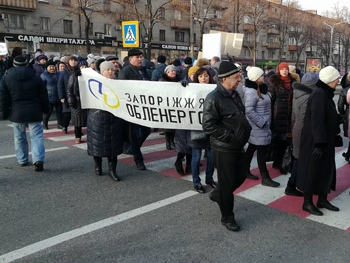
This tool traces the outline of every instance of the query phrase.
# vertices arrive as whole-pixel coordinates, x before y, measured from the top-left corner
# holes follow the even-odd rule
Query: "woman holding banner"
[[[102,175],[102,158],[107,156],[109,169],[108,174],[116,181],[120,181],[121,179],[116,172],[117,164],[117,156],[123,152],[123,138],[124,122],[123,120],[104,110],[90,109],[88,113],[87,122],[87,147],[88,155],[93,156],[95,164],[95,173],[100,176]],[[100,64],[99,69],[103,76],[110,79],[114,79],[114,66],[112,62],[108,61],[105,61]]]

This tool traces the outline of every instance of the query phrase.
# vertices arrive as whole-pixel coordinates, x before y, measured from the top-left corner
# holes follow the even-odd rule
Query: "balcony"
[[[254,32],[254,25],[250,24],[244,24],[243,26],[243,30],[246,31],[250,32]]]
[[[188,29],[190,28],[190,24],[189,21],[177,20],[171,20],[171,25],[170,23],[171,28],[176,29]]]
[[[270,49],[278,49],[280,46],[280,44],[278,43],[268,43],[267,48]]]
[[[186,9],[190,10],[190,1],[186,0],[172,0],[171,3],[171,4],[174,8],[182,10],[180,9]]]
[[[271,28],[267,30],[267,34],[274,35],[279,35],[279,30],[278,30],[275,28]]]
[[[37,8],[37,0],[0,0],[0,8],[12,9],[28,11],[35,11]]]
[[[297,45],[288,45],[288,51],[297,51],[298,47]]]

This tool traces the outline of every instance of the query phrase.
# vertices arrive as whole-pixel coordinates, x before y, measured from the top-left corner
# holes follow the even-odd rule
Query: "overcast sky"
[[[313,10],[315,9],[319,12],[316,12],[320,15],[325,11],[330,10],[328,11],[333,11],[334,6],[338,3],[340,8],[344,6],[350,6],[350,0],[316,0],[312,1],[308,0],[298,0],[299,4],[301,5],[303,9],[309,9]]]

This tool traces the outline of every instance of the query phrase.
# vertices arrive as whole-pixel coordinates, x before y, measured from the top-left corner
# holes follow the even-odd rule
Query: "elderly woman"
[[[273,112],[271,129],[275,136],[275,142],[273,143],[274,151],[274,157],[273,168],[278,169],[282,175],[289,173],[282,166],[282,160],[286,149],[291,142],[292,128],[291,118],[292,114],[292,105],[293,93],[292,84],[296,81],[289,72],[289,67],[287,63],[283,62],[278,65],[276,74],[272,75],[268,80],[268,91],[271,95],[273,108],[272,107],[272,112]]]
[[[300,145],[297,176],[297,188],[304,192],[304,202],[301,209],[314,215],[321,216],[324,214],[317,208],[324,208],[333,211],[339,211],[339,209],[331,204],[327,199],[327,195],[331,190],[335,190],[336,177],[335,154],[335,136],[340,132],[337,113],[333,99],[335,90],[338,83],[339,73],[334,67],[329,66],[319,71],[319,80],[316,84],[316,88],[312,92],[309,97],[304,119],[304,125],[301,132]],[[313,204],[312,195],[318,195],[317,207]]]
[[[122,180],[116,172],[117,164],[117,156],[123,152],[123,135],[124,121],[121,119],[106,111],[94,109],[90,109],[88,113],[87,122],[87,147],[88,155],[93,156],[95,164],[95,173],[100,176],[102,173],[102,158],[107,156],[109,169],[108,174],[116,181]],[[109,79],[114,79],[114,66],[112,62],[104,61],[99,66],[100,74]]]
[[[246,117],[252,129],[249,140],[248,139],[249,144],[246,153],[248,168],[247,175],[247,179],[258,180],[258,176],[252,175],[249,168],[255,151],[257,151],[257,160],[260,173],[262,180],[262,185],[270,187],[277,187],[281,184],[272,180],[266,166],[266,155],[268,151],[268,147],[271,142],[271,133],[270,129],[271,115],[271,101],[267,91],[268,87],[264,82],[264,72],[261,68],[255,67],[251,67],[248,72],[243,89],[244,95],[244,102],[246,110]]]
[[[178,82],[181,80],[180,79],[176,73],[176,67],[173,65],[168,65],[165,69],[163,74],[159,81],[168,82]],[[174,139],[175,135],[175,131],[170,129],[166,129],[165,132],[166,145],[166,149],[169,150],[173,149],[175,146]]]

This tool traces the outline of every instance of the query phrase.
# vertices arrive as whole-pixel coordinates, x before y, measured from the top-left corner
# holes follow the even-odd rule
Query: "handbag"
[[[282,168],[290,173],[292,169],[292,148],[288,146],[284,154],[282,161]]]
[[[190,136],[192,141],[203,141],[207,139],[207,136],[205,132],[204,131],[196,130],[192,130]]]

